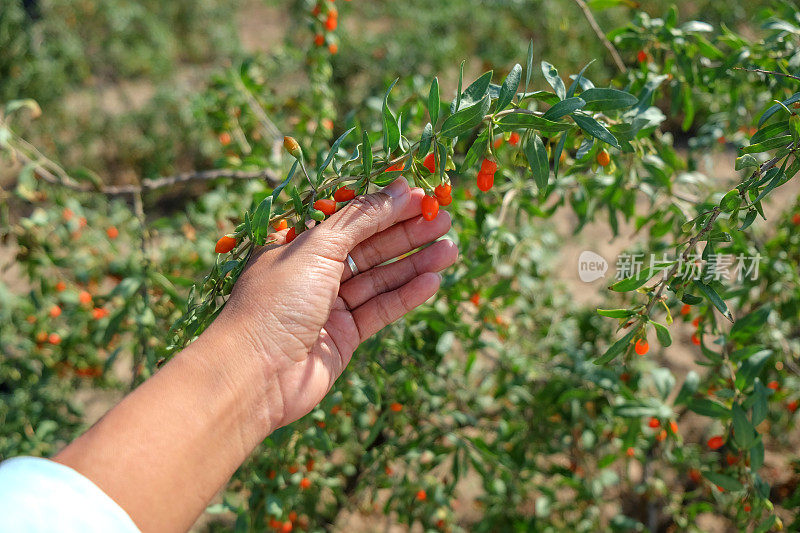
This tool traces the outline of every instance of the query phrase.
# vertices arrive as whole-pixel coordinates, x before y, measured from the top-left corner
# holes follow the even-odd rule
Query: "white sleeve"
[[[20,532],[28,533],[51,532],[84,533],[105,532],[138,533],[139,529],[123,509],[90,480],[65,465],[46,459],[30,457],[18,457],[0,463],[0,531],[13,533]]]

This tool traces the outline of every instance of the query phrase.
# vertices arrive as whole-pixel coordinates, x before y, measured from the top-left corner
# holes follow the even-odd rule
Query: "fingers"
[[[437,239],[447,233],[451,226],[451,218],[447,212],[442,211],[433,221],[426,221],[419,216],[415,218],[398,223],[358,244],[350,253],[351,257],[360,272],[365,272],[373,267],[406,253]],[[345,268],[342,279],[344,281],[351,278],[352,274],[349,268]]]
[[[352,315],[359,332],[361,343],[384,327],[400,318],[413,309],[421,305],[437,291],[441,282],[441,278],[439,274],[428,272],[414,278],[410,281],[397,289],[376,296],[352,311]]]
[[[406,284],[423,273],[432,272],[438,272],[452,265],[458,256],[458,249],[452,241],[442,240],[434,243],[430,246],[398,261],[371,269],[342,284],[338,294],[347,304],[349,309],[354,309],[380,294],[394,290]]]
[[[409,204],[412,195],[407,181],[403,178],[399,178],[377,193],[357,197],[319,226],[306,241],[319,253],[329,255],[332,259],[343,261],[348,253],[361,242],[398,222],[412,208]]]

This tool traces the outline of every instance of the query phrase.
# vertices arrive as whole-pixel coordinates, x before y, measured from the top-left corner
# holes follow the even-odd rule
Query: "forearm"
[[[257,355],[214,333],[217,325],[177,356],[152,378],[143,384],[108,413],[91,429],[56,456],[55,460],[73,468],[89,478],[125,509],[143,531],[186,530],[257,444],[273,429],[281,414],[280,391],[276,380],[270,379],[263,361],[256,360]]]

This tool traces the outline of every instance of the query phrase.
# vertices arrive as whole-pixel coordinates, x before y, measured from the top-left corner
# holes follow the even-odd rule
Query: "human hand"
[[[288,244],[283,244],[286,230],[273,235],[278,244],[259,249],[238,280],[224,310],[204,335],[228,335],[237,348],[250,352],[255,364],[263,365],[270,431],[304,416],[319,403],[345,368],[358,345],[387,325],[423,303],[438,290],[441,278],[437,273],[455,262],[458,250],[450,240],[441,240],[413,254],[386,265],[380,265],[443,236],[450,228],[450,216],[443,210],[433,222],[422,220],[420,204],[424,191],[410,188],[401,177],[379,193],[358,197],[328,219]],[[345,261],[348,252],[361,273],[353,277]]]

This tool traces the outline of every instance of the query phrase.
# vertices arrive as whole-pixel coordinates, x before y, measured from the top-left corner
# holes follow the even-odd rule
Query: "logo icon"
[[[578,274],[581,281],[588,283],[592,282],[603,277],[608,270],[608,263],[603,257],[592,251],[583,251],[578,258]]]

